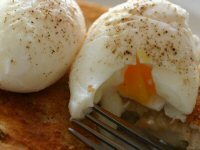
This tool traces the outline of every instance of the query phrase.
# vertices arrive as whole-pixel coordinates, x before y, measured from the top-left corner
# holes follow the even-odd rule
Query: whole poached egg
[[[166,0],[130,0],[113,8],[103,15],[94,23],[90,29],[85,42],[73,65],[70,77],[70,89],[71,95],[69,107],[72,118],[83,118],[89,107],[100,102],[107,109],[119,116],[125,109],[126,104],[124,104],[123,98],[127,98],[131,101],[135,101],[149,108],[159,111],[163,109],[167,116],[185,121],[187,115],[193,111],[196,101],[199,85],[199,55],[200,49],[199,42],[199,38],[192,33],[188,25],[188,13],[182,8]]]
[[[5,90],[17,92],[33,92],[41,90],[52,84],[62,77],[73,61],[76,54],[81,46],[84,39],[86,30],[84,18],[82,12],[77,4],[74,0],[5,0],[1,0],[0,3],[0,88]]]

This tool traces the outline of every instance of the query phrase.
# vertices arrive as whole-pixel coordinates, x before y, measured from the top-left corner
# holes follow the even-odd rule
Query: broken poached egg
[[[111,9],[97,20],[90,29],[86,40],[72,68],[70,76],[70,89],[71,95],[69,107],[72,118],[83,118],[89,107],[93,107],[94,103],[102,103],[103,107],[118,115],[119,115],[126,109],[122,99],[127,97],[130,101],[135,101],[145,106],[158,111],[164,109],[166,114],[170,117],[184,121],[187,115],[191,113],[195,105],[199,86],[199,38],[193,34],[188,25],[188,14],[186,10],[166,0],[130,0]]]

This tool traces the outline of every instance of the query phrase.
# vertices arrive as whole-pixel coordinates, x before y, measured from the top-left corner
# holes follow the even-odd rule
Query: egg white
[[[5,90],[17,92],[33,92],[41,90],[56,82],[61,77],[62,77],[71,64],[82,43],[83,42],[86,30],[84,18],[80,8],[74,0],[50,0],[46,1],[34,0],[1,0],[0,5],[0,88]]]
[[[136,64],[136,54],[138,54],[141,63],[148,64],[153,67],[152,75],[159,98],[153,105],[146,106],[156,110],[159,110],[165,107],[166,114],[170,117],[180,119],[184,121],[185,117],[184,116],[191,113],[195,105],[198,92],[199,82],[199,72],[198,68],[199,64],[199,38],[193,35],[188,25],[188,13],[180,7],[165,0],[130,0],[111,9],[97,20],[90,29],[86,40],[72,68],[70,76],[70,87],[71,95],[69,107],[72,118],[83,118],[89,107],[93,107],[94,103],[98,103],[100,100],[113,102],[118,98],[112,89],[115,89],[123,77],[123,70],[130,64]],[[118,110],[118,112],[112,111],[116,114],[122,113],[123,108],[127,104],[123,104]],[[113,80],[113,76],[116,79],[105,88],[105,85],[109,80]],[[111,90],[110,95],[106,94],[107,90]],[[110,104],[103,102],[105,107]],[[117,74],[121,74],[121,76],[114,76]],[[110,108],[111,112],[114,108]]]

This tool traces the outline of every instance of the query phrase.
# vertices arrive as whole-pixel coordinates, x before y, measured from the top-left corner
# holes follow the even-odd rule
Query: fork
[[[121,150],[174,150],[174,147],[162,140],[141,130],[141,129],[132,126],[120,118],[114,115],[102,108],[97,105],[96,105],[92,108],[91,112],[86,115],[86,119],[92,122],[98,127],[102,130],[98,131],[87,125],[81,121],[73,119],[71,121],[84,129],[96,137],[101,142],[97,142],[93,140],[88,138],[80,133],[75,129],[73,128],[69,128],[69,131],[75,136],[85,143],[87,145],[93,149],[98,150],[110,150],[114,149]],[[108,120],[123,131],[123,133],[107,124],[101,120],[102,116]],[[92,113],[96,113],[99,117],[95,117]]]

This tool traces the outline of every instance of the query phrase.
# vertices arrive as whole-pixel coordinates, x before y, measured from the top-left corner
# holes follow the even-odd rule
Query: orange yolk
[[[123,96],[131,99],[136,101],[141,104],[146,105],[152,102],[152,97],[156,95],[156,90],[155,85],[153,81],[152,74],[152,67],[148,65],[144,64],[141,64],[137,58],[137,62],[136,65],[129,65],[125,72],[124,77],[124,81],[118,88],[119,93]]]

